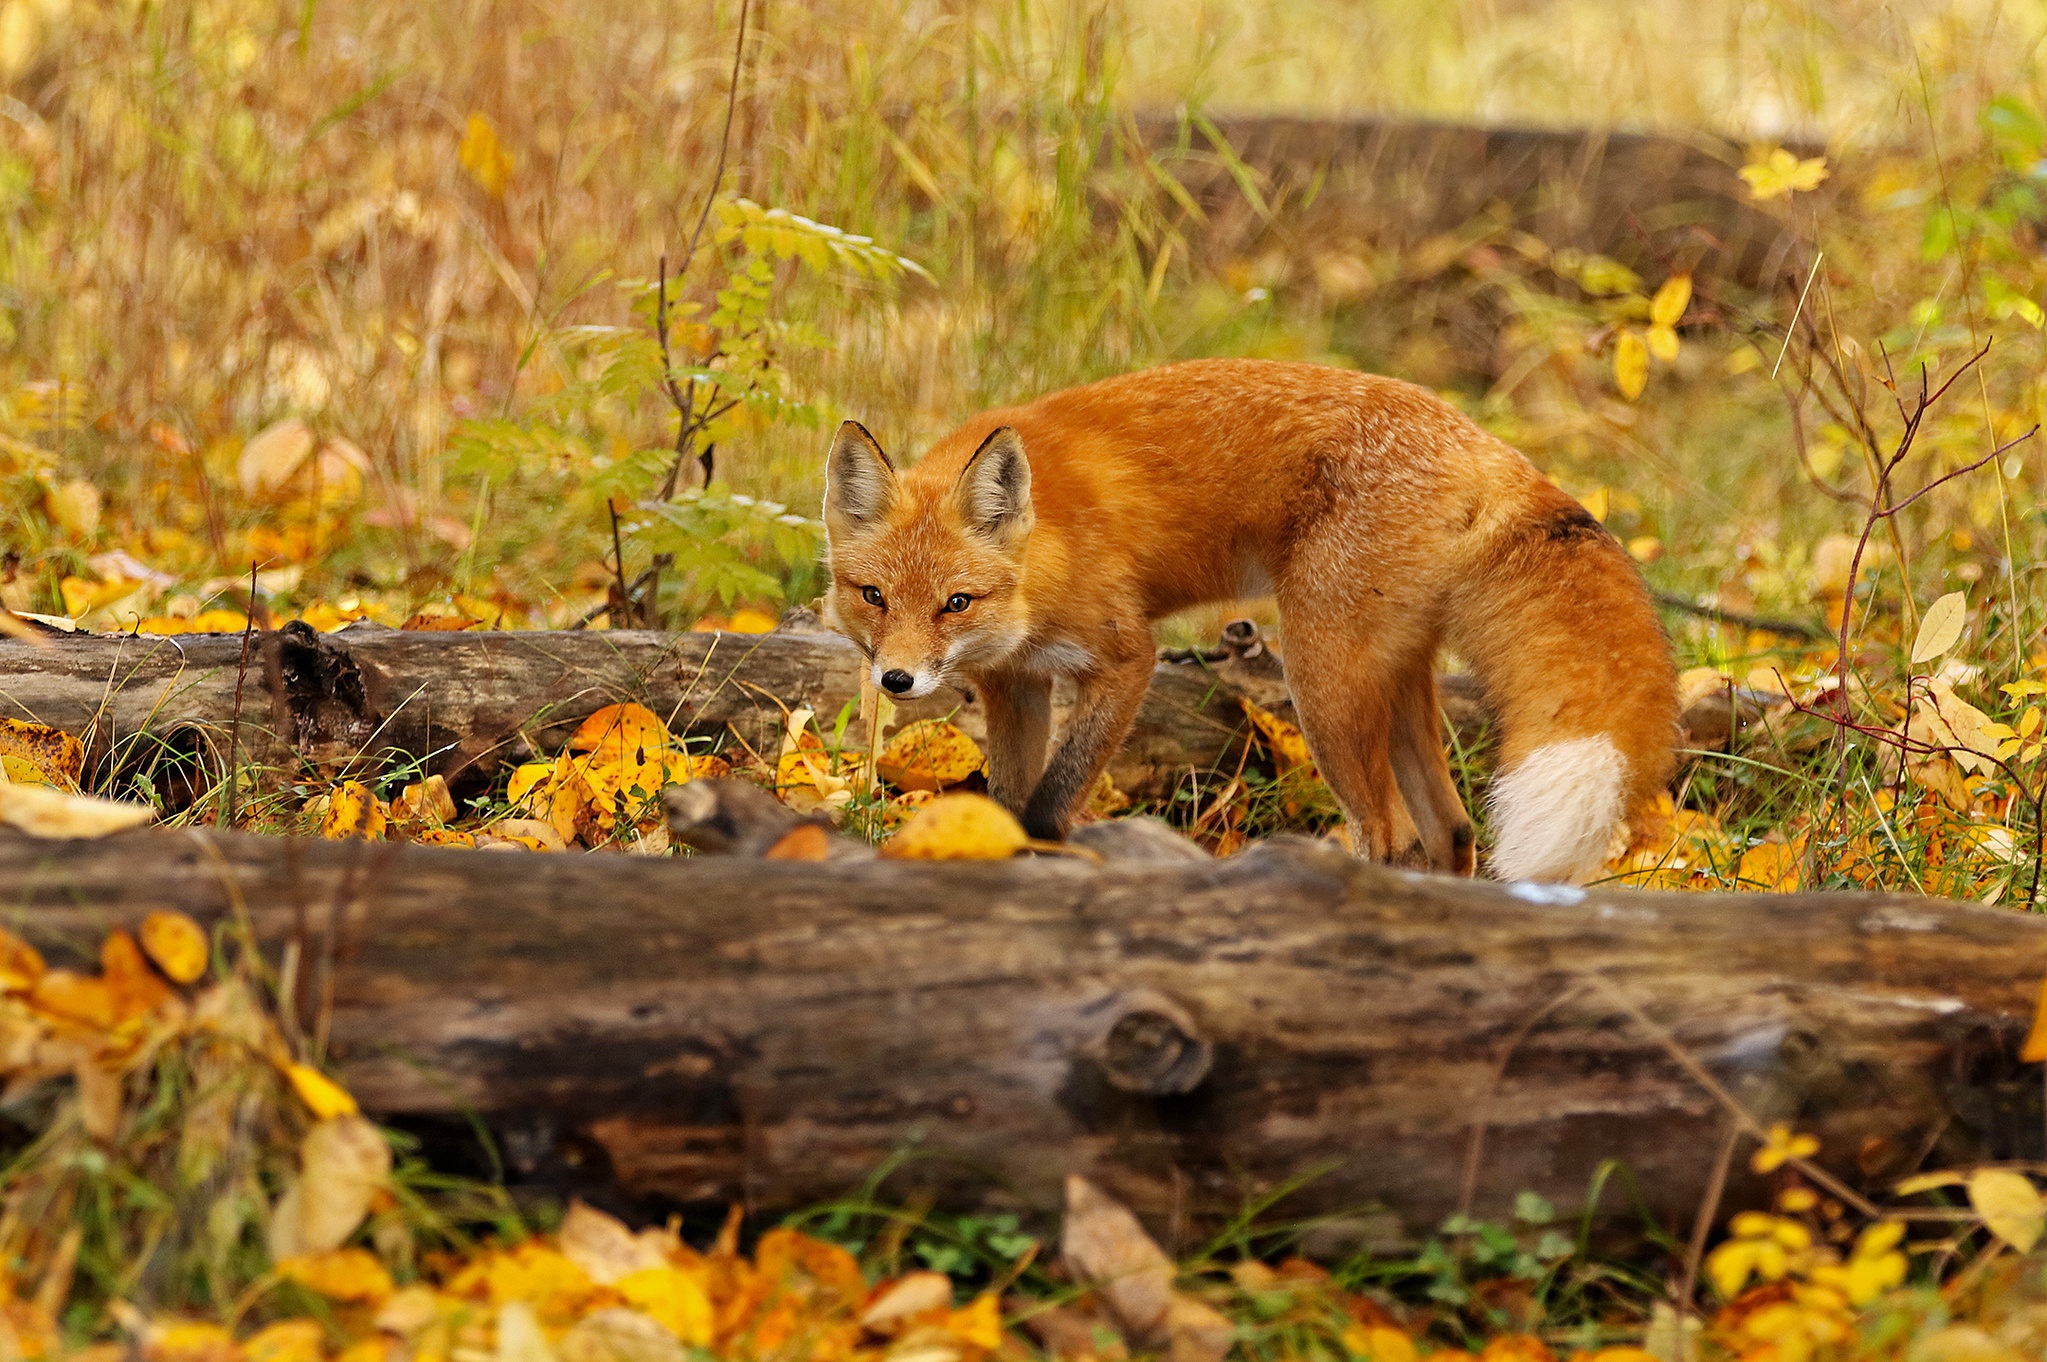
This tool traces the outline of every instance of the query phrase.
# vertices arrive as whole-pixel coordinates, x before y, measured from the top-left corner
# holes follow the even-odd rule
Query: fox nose
[[[912,689],[914,685],[914,677],[909,673],[899,669],[892,669],[884,673],[881,679],[882,686],[892,694],[901,695]]]

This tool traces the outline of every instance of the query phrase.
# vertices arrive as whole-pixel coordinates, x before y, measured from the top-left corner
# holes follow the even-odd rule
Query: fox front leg
[[[988,742],[988,794],[1020,818],[1045,769],[1050,738],[1052,679],[1047,675],[999,674],[983,678],[979,689],[985,710]]]
[[[1119,663],[1112,668],[1078,678],[1076,700],[1065,737],[1026,804],[1022,818],[1026,832],[1035,839],[1062,840],[1073,817],[1111,757],[1120,749],[1134,724],[1152,676],[1155,661],[1149,648],[1142,655]]]

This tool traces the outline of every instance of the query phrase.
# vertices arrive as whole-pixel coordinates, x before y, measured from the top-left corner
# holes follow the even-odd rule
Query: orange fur
[[[1287,676],[1312,750],[1352,824],[1354,846],[1374,858],[1470,873],[1470,826],[1442,755],[1433,674],[1444,644],[1471,663],[1501,719],[1503,778],[1548,749],[1512,793],[1516,870],[1547,879],[1582,877],[1590,829],[1575,828],[1571,848],[1549,848],[1552,798],[1601,804],[1590,787],[1607,781],[1617,808],[1638,809],[1668,780],[1676,716],[1675,683],[1666,640],[1635,566],[1599,525],[1519,454],[1425,390],[1396,380],[1304,364],[1208,359],[1122,376],[975,417],[898,474],[857,424],[843,426],[827,466],[828,618],[867,652],[877,677],[917,695],[954,680],[976,687],[989,707],[991,792],[1021,814],[1033,835],[1058,836],[1133,722],[1153,667],[1152,622],[1190,606],[1270,589],[1279,599]],[[1057,673],[1075,678],[1078,698],[1066,738],[1047,764],[1050,680]],[[1572,739],[1605,737],[1593,760],[1563,760]],[[1553,767],[1568,790],[1522,788]]]

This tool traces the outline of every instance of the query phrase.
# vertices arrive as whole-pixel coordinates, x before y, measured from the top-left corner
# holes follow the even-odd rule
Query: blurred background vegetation
[[[1995,333],[1993,356],[1914,457],[1959,462],[2034,420],[2040,403],[2040,43],[2047,5],[1966,0],[1913,3],[1207,0],[754,4],[732,91],[738,5],[347,0],[5,0],[0,18],[0,499],[7,605],[113,623],[235,605],[253,565],[269,605],[398,616],[436,607],[516,624],[596,622],[616,573],[612,510],[646,621],[807,599],[822,421],[851,413],[908,451],[979,407],[1152,362],[1204,354],[1264,354],[1365,365],[1439,387],[1525,450],[1640,548],[1656,581],[1737,607],[1810,608],[1815,544],[1859,517],[1810,486],[1796,456],[1785,381],[1815,359],[1778,360],[1807,256],[1781,279],[1722,280],[1686,317],[1683,350],[1632,403],[1614,390],[1612,341],[1676,263],[1641,258],[1616,278],[1482,217],[1461,229],[1375,242],[1369,222],[1305,222],[1314,184],[1282,203],[1228,142],[1231,115],[1279,112],[1669,133],[1739,164],[1786,142],[1833,168],[1823,189],[1763,205],[1825,257],[1811,294],[1833,354],[1950,365]],[[1980,576],[2033,557],[2038,463],[1944,488],[1907,530],[1910,566]],[[731,100],[722,194],[862,235],[922,267],[921,275],[721,234],[715,214],[686,262],[719,160]],[[673,353],[701,419],[744,371],[771,381],[696,431],[719,484],[705,501],[695,460],[671,482],[676,419],[651,342],[654,277],[666,257]],[[1863,391],[1878,430],[1807,404],[1803,434],[1822,473],[1846,480],[1898,423]],[[1218,233],[1183,179],[1232,175],[1256,229]],[[716,314],[736,278],[759,293],[747,318]],[[1477,306],[1488,346],[1459,344],[1457,313]]]

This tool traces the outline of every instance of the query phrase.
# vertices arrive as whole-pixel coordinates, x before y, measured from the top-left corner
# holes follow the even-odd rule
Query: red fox
[[[1037,837],[1058,839],[1133,725],[1155,665],[1153,622],[1196,604],[1272,592],[1280,609],[1284,670],[1313,758],[1342,805],[1356,851],[1383,862],[1471,874],[1473,830],[1443,756],[1435,681],[1437,650],[1447,644],[1475,670],[1503,731],[1489,798],[1492,874],[1507,880],[1581,880],[1597,873],[1615,830],[1661,791],[1672,770],[1678,699],[1668,643],[1634,563],[1600,524],[1518,453],[1423,388],[1383,377],[1299,363],[1222,359],[1185,362],[1097,382],[973,418],[900,472],[857,421],[841,425],[826,460],[827,619],[868,658],[876,686],[897,697],[920,697],[951,683],[983,697],[989,734],[988,790]],[[1052,679],[1072,677],[1077,697],[1063,742],[1049,758]]]

